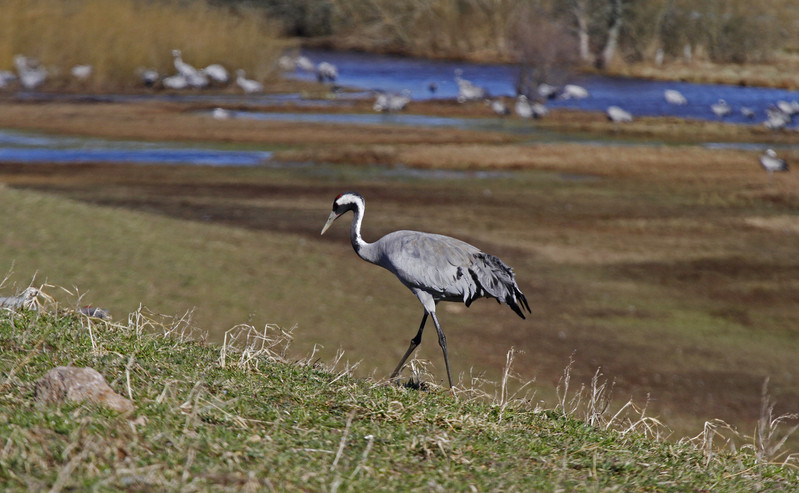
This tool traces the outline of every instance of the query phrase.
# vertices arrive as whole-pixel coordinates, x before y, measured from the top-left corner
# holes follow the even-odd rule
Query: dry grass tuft
[[[769,377],[763,381],[761,393],[761,407],[760,414],[753,439],[753,445],[755,456],[759,462],[771,462],[776,461],[783,455],[780,451],[786,442],[799,427],[799,413],[789,413],[774,417],[774,408],[775,404],[768,392]],[[783,461],[787,463],[799,459],[798,454],[791,454]],[[790,422],[797,422],[789,426]]]
[[[277,326],[267,324],[260,330],[249,324],[240,324],[226,331],[220,352],[219,363],[221,367],[233,366],[243,369],[251,369],[258,370],[259,360],[264,359],[269,361],[287,363],[286,353],[293,338],[292,333],[294,329],[284,330]]]
[[[581,385],[577,391],[570,395],[569,390],[572,368],[574,361],[570,357],[570,362],[564,369],[563,374],[556,388],[558,402],[555,410],[566,416],[576,417],[593,427],[605,430],[613,429],[624,435],[631,433],[637,433],[660,440],[669,435],[668,427],[658,419],[646,415],[647,407],[636,405],[632,398],[611,414],[613,382],[609,388],[607,381],[602,379],[601,368],[596,370],[591,380],[590,386]]]
[[[692,438],[680,440],[691,444],[704,455],[706,468],[710,465],[716,456],[726,449],[732,454],[736,453],[736,443],[745,442],[752,442],[740,448],[744,450],[750,450],[756,462],[761,464],[776,463],[786,466],[799,467],[799,454],[793,453],[783,450],[785,445],[799,428],[799,413],[787,413],[774,417],[774,411],[775,403],[768,391],[769,378],[767,376],[762,384],[760,413],[753,436],[749,437],[742,434],[733,426],[720,419],[714,419],[705,422],[702,432]]]

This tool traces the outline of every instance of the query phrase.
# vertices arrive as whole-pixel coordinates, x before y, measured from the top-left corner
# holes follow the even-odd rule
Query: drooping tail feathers
[[[507,304],[514,312],[524,319],[524,311],[531,312],[527,299],[521,291],[515,281],[515,277],[512,268],[507,265],[495,256],[481,252],[475,256],[475,262],[469,270],[472,279],[478,288],[471,299],[466,301],[467,306],[475,299],[482,297],[493,297],[499,302]]]

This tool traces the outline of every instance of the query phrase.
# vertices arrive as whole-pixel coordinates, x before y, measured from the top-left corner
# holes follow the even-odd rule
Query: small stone
[[[119,412],[129,412],[135,410],[132,402],[113,391],[101,374],[92,368],[72,367],[57,367],[51,370],[36,383],[35,392],[36,400],[43,403],[59,403],[67,401],[80,402],[89,401],[97,403]]]

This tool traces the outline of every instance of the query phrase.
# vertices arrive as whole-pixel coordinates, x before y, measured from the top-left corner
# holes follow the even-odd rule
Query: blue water
[[[608,106],[617,105],[637,116],[666,116],[710,120],[717,119],[709,106],[723,98],[735,111],[723,121],[760,125],[765,119],[765,109],[779,100],[799,100],[799,92],[771,88],[661,81],[589,75],[574,77],[570,82],[587,88],[591,97],[581,100],[552,100],[547,103],[551,108],[568,108],[604,112]],[[381,90],[393,92],[409,90],[414,99],[444,98],[449,99],[457,97],[458,89],[454,79],[456,69],[462,70],[462,77],[487,89],[490,95],[512,97],[516,95],[515,86],[518,70],[515,65],[483,64],[420,59],[361,53],[305,50],[304,54],[315,62],[328,61],[337,66],[339,73],[338,84],[372,91]],[[668,105],[663,98],[664,89],[677,89],[687,98],[689,104],[682,106]],[[739,113],[742,106],[750,107],[756,111],[755,119],[748,119]],[[313,74],[294,72],[287,76],[313,80]],[[439,86],[435,93],[430,92],[428,86],[433,81]]]
[[[303,122],[377,125],[381,124],[394,125],[443,127],[476,128],[495,125],[494,120],[487,120],[441,117],[400,113],[385,113],[363,114],[304,112],[300,113],[284,112],[234,111],[230,113],[233,118],[245,118],[257,120]]]
[[[39,135],[0,130],[0,161],[34,163],[38,162],[59,163],[89,163],[108,162],[146,164],[190,164],[216,166],[253,166],[261,164],[271,157],[271,153],[264,151],[232,151],[212,149],[176,147],[172,145],[148,142],[120,141]]]
[[[724,121],[760,125],[765,118],[765,109],[780,100],[791,101],[799,99],[799,92],[768,88],[656,81],[591,75],[576,77],[569,82],[585,86],[591,97],[581,100],[552,100],[547,103],[550,107],[602,112],[610,105],[620,106],[636,116],[667,116],[711,120],[717,119],[710,109],[711,104],[723,97],[735,110]],[[456,70],[462,70],[462,77],[486,88],[492,96],[514,97],[517,70],[515,66],[442,61],[358,53],[305,50],[305,54],[315,62],[328,61],[338,66],[340,85],[360,89],[362,96],[378,90],[394,92],[409,90],[413,99],[456,98],[458,90],[454,78]],[[61,163],[96,162],[190,164],[221,166],[249,166],[265,164],[272,154],[265,151],[232,151],[181,146],[173,144],[62,137],[0,130],[0,161],[17,162],[54,162]],[[232,111],[233,118],[373,125],[383,124],[494,130],[529,133],[532,139],[541,138],[554,142],[575,139],[567,135],[544,133],[532,126],[505,124],[486,108],[486,119],[469,119],[414,115],[406,113],[382,114],[309,113]],[[299,94],[267,95],[250,95],[193,91],[179,94],[104,95],[100,96],[23,93],[16,95],[22,99],[52,99],[130,101],[158,99],[213,104],[319,104],[320,100],[306,100]],[[664,89],[677,89],[689,100],[686,106],[668,105],[663,98]],[[349,93],[339,93],[337,98],[323,100],[325,104],[348,105]],[[754,119],[747,119],[738,111],[742,105],[750,107],[758,113]],[[754,150],[764,148],[758,144],[737,143],[723,145]],[[313,74],[294,72],[286,76],[304,79],[314,79]],[[432,82],[438,86],[434,93],[428,89]]]

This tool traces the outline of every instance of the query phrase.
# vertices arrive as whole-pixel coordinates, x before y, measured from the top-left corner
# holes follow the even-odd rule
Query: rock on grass
[[[92,368],[72,367],[57,367],[51,370],[36,383],[35,396],[37,401],[43,403],[59,403],[67,401],[80,402],[89,401],[97,403],[119,412],[129,412],[135,410],[132,402],[113,391],[100,373]]]

